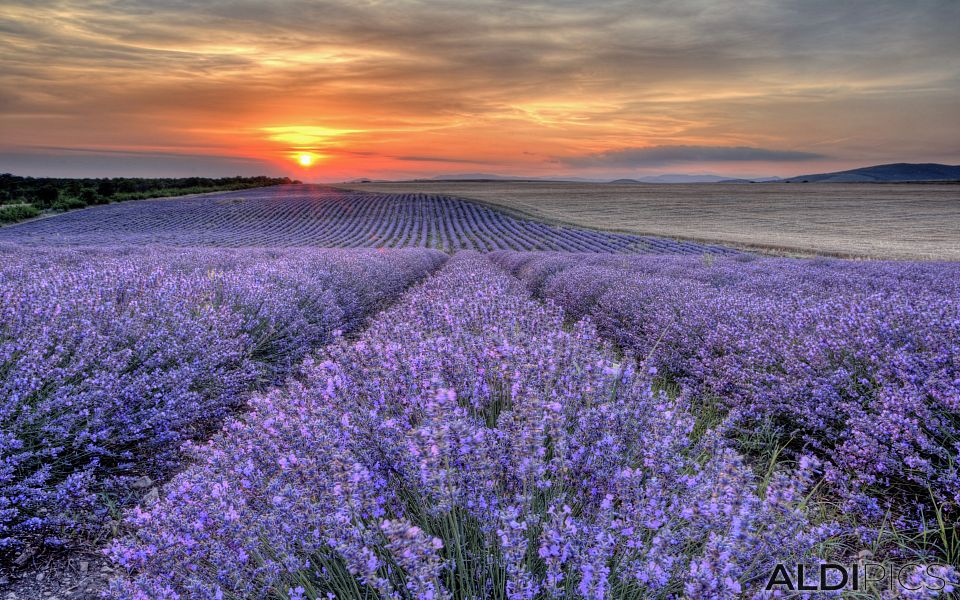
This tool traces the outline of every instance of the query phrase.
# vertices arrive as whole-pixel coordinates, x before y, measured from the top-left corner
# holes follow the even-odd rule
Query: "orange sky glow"
[[[611,177],[677,172],[746,176],[791,175],[890,162],[960,162],[960,64],[960,3],[879,1],[823,2],[678,0],[674,2],[397,2],[217,1],[200,3],[93,0],[37,2],[12,0],[0,7],[0,170],[18,174],[84,176],[273,174],[317,181],[338,181],[355,178],[407,178],[462,173],[544,176]]]

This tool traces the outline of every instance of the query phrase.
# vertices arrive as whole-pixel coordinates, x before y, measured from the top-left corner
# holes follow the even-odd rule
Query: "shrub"
[[[109,202],[109,199],[100,195],[94,188],[83,188],[79,195],[79,199],[86,203],[88,205],[92,205],[105,204]]]
[[[74,197],[65,197],[57,202],[51,207],[55,210],[59,210],[66,211],[76,209],[84,208],[88,205],[84,200]]]
[[[12,223],[27,219],[36,217],[40,215],[40,210],[35,206],[31,204],[15,204],[11,205],[0,206],[0,223]]]

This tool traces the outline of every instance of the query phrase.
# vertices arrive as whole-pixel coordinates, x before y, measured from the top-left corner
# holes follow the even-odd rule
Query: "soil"
[[[106,557],[90,552],[74,552],[67,556],[44,556],[30,562],[22,569],[13,574],[0,571],[0,600],[74,600],[99,598],[99,592],[105,588],[115,571]]]

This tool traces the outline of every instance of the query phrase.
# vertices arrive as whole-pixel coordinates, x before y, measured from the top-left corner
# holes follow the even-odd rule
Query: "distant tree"
[[[108,179],[104,179],[99,182],[97,188],[97,193],[104,198],[108,198],[113,196],[116,192],[116,188],[112,180]]]
[[[102,196],[94,188],[83,188],[78,197],[83,202],[88,205],[93,205],[106,203],[108,200]]]
[[[200,177],[152,179],[140,178],[118,178],[84,179],[22,177],[0,172],[0,205],[21,204],[31,204],[40,209],[71,209],[83,204],[101,204],[120,199],[136,199],[208,191],[224,191],[290,183],[288,178],[271,178],[263,176],[249,177],[208,178]]]
[[[65,188],[66,194],[70,196],[78,197],[82,189],[82,184],[81,180],[68,180],[62,188]]]
[[[137,180],[126,178],[122,178],[117,185],[117,191],[121,193],[133,193],[139,191],[139,186]]]
[[[47,184],[37,189],[35,193],[35,203],[41,207],[48,208],[54,205],[60,199],[60,192],[58,188],[53,185]]]

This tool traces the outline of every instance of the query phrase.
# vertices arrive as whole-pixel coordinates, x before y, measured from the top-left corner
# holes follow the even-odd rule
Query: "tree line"
[[[202,177],[170,178],[46,178],[22,177],[6,173],[0,175],[0,224],[15,222],[38,216],[45,211],[63,211],[122,201],[218,191],[227,191],[301,182],[286,177],[278,178],[265,176],[212,178]]]

